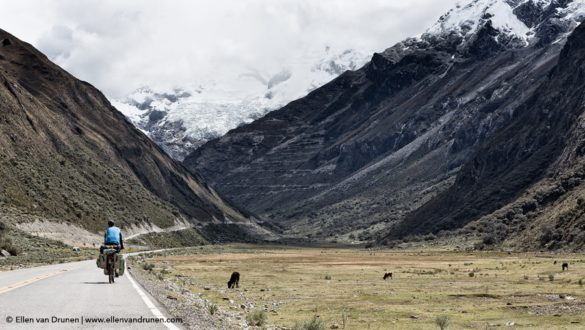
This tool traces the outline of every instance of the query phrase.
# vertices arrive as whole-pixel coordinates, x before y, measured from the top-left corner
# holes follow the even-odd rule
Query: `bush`
[[[548,279],[549,277],[549,281],[552,281],[550,282],[554,281],[555,277],[554,274],[549,274]]]
[[[247,320],[248,325],[255,326],[262,326],[266,323],[267,317],[266,313],[263,311],[259,310],[248,314],[246,317],[246,322]]]
[[[333,278],[329,275],[325,275],[324,279],[325,277],[325,280],[330,280]]]
[[[218,306],[215,304],[210,304],[208,307],[208,312],[212,315],[216,314],[218,310]]]
[[[295,323],[293,330],[324,330],[325,326],[323,322],[319,317],[315,315],[312,319],[309,320],[302,323]]]
[[[152,271],[155,267],[155,265],[154,264],[146,263],[142,265],[142,268],[147,271]]]
[[[13,244],[11,240],[9,239],[1,238],[0,236],[0,249],[3,249],[10,253],[13,256],[19,255],[21,251],[20,250],[19,248],[14,245]]]
[[[441,316],[439,316],[435,318],[435,324],[442,330],[446,329],[448,327],[449,323],[449,317],[445,315]]]
[[[475,275],[476,274],[472,271],[473,272],[469,272],[468,275],[470,277],[474,277]]]

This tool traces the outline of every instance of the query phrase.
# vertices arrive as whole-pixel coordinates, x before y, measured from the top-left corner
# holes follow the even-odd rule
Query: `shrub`
[[[342,329],[345,329],[347,325],[348,321],[348,314],[346,310],[343,310],[342,313]]]
[[[329,275],[325,275],[324,279],[325,277],[325,280],[330,280],[333,278]]]
[[[153,270],[155,266],[154,264],[146,263],[142,265],[142,268],[147,271],[151,271]]]
[[[448,327],[449,323],[449,317],[445,315],[443,315],[435,318],[435,324],[442,330],[446,329]]]
[[[208,312],[212,315],[216,314],[218,310],[218,306],[215,304],[210,304],[208,307]]]
[[[469,272],[468,275],[470,277],[474,277],[475,275],[476,274],[472,271],[473,272]]]
[[[319,317],[315,315],[312,319],[309,320],[302,323],[295,323],[293,330],[324,330],[325,326],[323,322]]]
[[[550,274],[548,275],[549,281],[552,281],[550,282],[554,281],[555,277],[554,274]]]
[[[583,286],[583,279],[579,279],[578,284],[579,286]]]
[[[267,317],[266,313],[262,310],[258,310],[247,314],[246,319],[248,325],[255,326],[262,326],[266,323]]]
[[[10,239],[0,239],[0,249],[3,249],[10,253],[13,256],[19,255],[21,251],[20,250],[19,248],[14,245]]]

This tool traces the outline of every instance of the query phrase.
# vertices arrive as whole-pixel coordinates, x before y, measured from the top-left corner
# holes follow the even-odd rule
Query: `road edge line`
[[[156,306],[149,298],[143,290],[139,286],[128,271],[126,275],[127,275],[132,285],[147,306],[153,315],[158,318],[162,318],[166,320],[167,318]],[[180,328],[171,323],[165,322],[163,323],[168,329],[175,330],[180,330]]]

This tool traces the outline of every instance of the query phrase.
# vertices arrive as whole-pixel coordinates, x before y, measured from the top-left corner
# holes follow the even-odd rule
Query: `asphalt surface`
[[[0,329],[166,329],[177,329],[181,324],[176,322],[156,323],[152,320],[158,317],[167,318],[169,314],[130,277],[128,271],[116,280],[116,284],[109,284],[107,276],[103,274],[103,270],[97,268],[94,260],[61,264],[4,272],[0,272]]]

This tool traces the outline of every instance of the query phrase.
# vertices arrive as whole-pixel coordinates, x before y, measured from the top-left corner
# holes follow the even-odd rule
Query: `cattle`
[[[568,263],[566,262],[565,261],[562,265],[562,271],[563,271],[567,270],[568,272]]]
[[[229,289],[235,288],[239,288],[239,282],[240,276],[239,272],[233,272],[231,276],[229,281],[228,281],[227,285]]]
[[[389,273],[385,273],[383,277],[383,280],[385,280],[389,278],[392,279],[392,274],[391,272]]]

